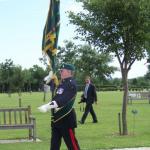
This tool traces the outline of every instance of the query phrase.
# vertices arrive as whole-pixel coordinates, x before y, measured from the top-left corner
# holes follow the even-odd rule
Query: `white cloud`
[[[62,6],[64,10],[62,11],[68,12],[66,11],[71,11],[75,13],[80,12],[78,11],[82,11],[83,8],[82,7],[81,3],[77,2],[70,0],[72,1],[64,1],[63,5],[62,3],[60,3],[64,6]]]
[[[83,8],[82,7],[80,4],[72,4],[70,5],[68,6],[70,7],[67,7],[66,11],[71,11],[75,13],[82,11]]]

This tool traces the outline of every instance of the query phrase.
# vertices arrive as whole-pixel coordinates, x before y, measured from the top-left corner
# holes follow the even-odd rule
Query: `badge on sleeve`
[[[62,94],[64,90],[63,88],[59,88],[56,93],[58,94]]]

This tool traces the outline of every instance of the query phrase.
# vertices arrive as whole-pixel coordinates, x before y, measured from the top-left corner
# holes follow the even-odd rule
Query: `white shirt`
[[[84,92],[84,97],[87,98],[87,93],[89,86],[89,84],[86,84]]]

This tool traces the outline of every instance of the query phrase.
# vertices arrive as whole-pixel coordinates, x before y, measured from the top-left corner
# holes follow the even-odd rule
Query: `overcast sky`
[[[41,65],[39,59],[42,55],[41,45],[42,41],[43,30],[46,20],[48,10],[49,6],[49,0],[0,0],[0,63],[5,61],[5,59],[12,59],[14,63],[20,65],[24,68],[29,68],[36,64]],[[69,10],[78,12],[82,8],[73,0],[61,0],[60,5],[61,24],[60,28],[59,41],[59,45],[61,46],[64,40],[73,40],[74,32],[74,26],[69,24],[67,16],[65,12]],[[133,65],[132,69],[129,73],[129,78],[133,78],[135,77],[142,76],[146,73],[147,69],[146,64],[144,66],[145,60],[141,61],[142,62],[137,62]],[[121,77],[121,73],[117,71],[113,77]],[[112,64],[119,67],[118,62],[116,61]]]

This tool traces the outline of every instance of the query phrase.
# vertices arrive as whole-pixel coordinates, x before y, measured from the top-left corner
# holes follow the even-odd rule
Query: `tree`
[[[61,64],[65,62],[66,63],[72,63],[74,64],[76,60],[77,56],[78,58],[78,54],[77,50],[78,46],[76,45],[71,41],[64,41],[65,46],[64,47],[60,47],[58,48],[59,50],[57,56],[57,60],[58,64]]]
[[[93,48],[89,45],[80,45],[77,50],[78,56],[76,59],[75,65],[76,65],[78,73],[76,74],[83,75],[79,78],[83,81],[85,77],[85,76],[90,75],[95,81],[93,82],[103,85],[104,81],[105,83],[107,79],[111,77],[111,76],[117,68],[115,67],[109,66],[109,63],[112,62],[112,57],[110,55],[106,54],[101,54],[96,51],[97,50]]]
[[[73,42],[69,41],[65,41],[65,47],[59,47],[59,51],[57,57],[59,64],[60,64],[64,63],[62,62],[75,64],[76,70],[76,78],[78,79],[78,83],[82,83],[84,80],[85,76],[89,75],[98,83],[103,83],[106,79],[110,77],[111,75],[116,69],[115,67],[109,66],[109,63],[112,62],[112,59],[110,55],[106,54],[101,54],[96,51],[97,50],[93,48],[89,45],[75,45]]]
[[[13,72],[14,72],[12,77],[10,78],[12,79],[11,90],[19,93],[20,94],[23,88],[24,84],[24,78],[22,70],[22,67],[20,66],[14,66],[13,68]]]
[[[3,89],[9,93],[9,97],[11,92],[12,78],[11,77],[13,76],[14,70],[13,72],[14,65],[12,60],[10,59],[6,59],[5,62],[0,64],[1,75],[2,83],[2,87],[3,85],[2,89]]]
[[[33,67],[29,69],[29,71],[31,75],[30,77],[32,78],[30,78],[31,82],[31,90],[32,88],[37,91],[38,89],[39,91],[39,89],[43,83],[43,80],[46,75],[47,75],[43,68],[38,66],[39,65],[33,65]]]
[[[32,78],[33,80],[31,73],[31,71],[27,69],[24,69],[22,72],[22,73],[24,77],[24,90],[30,92],[31,92],[31,88]]]
[[[2,74],[1,63],[0,65],[0,91],[3,92],[4,91],[4,87],[3,83]]]
[[[122,109],[122,115],[123,135],[128,135],[127,122],[127,105],[128,83],[128,73],[131,67],[136,60],[140,60],[145,57],[146,51],[149,47],[147,43],[149,43],[150,23],[150,1],[146,0],[77,0],[83,4],[84,11],[77,14],[70,12],[69,16],[70,18],[70,22],[77,26],[77,38],[82,38],[82,40],[85,40],[92,44],[102,52],[113,53],[115,57],[117,57],[119,63],[122,76],[122,80],[124,92],[123,98]]]

